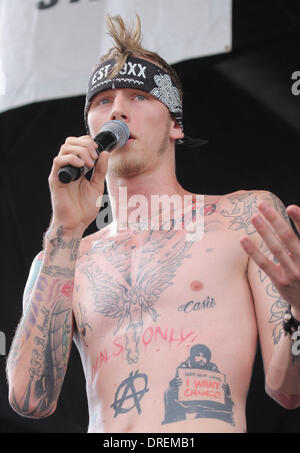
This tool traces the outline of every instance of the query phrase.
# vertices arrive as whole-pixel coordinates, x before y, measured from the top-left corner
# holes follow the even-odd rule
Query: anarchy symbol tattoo
[[[133,376],[133,372],[131,372],[128,378],[121,382],[116,392],[114,403],[110,406],[115,410],[114,418],[115,417],[120,414],[124,414],[130,411],[135,407],[139,415],[141,414],[141,410],[140,401],[144,397],[145,393],[149,391],[148,384],[148,378],[146,374],[141,374],[137,370]]]

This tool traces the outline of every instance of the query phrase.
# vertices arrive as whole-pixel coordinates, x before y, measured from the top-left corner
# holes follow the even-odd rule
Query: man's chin
[[[110,156],[113,158],[109,162],[108,173],[118,177],[132,177],[142,173],[145,166],[145,162],[138,161],[136,158],[130,158],[127,155],[126,158],[119,158],[119,156]]]

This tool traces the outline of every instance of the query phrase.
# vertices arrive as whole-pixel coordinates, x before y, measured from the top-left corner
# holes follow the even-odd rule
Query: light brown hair
[[[111,75],[112,78],[121,70],[125,63],[128,56],[133,55],[142,58],[148,59],[164,69],[170,76],[174,84],[179,91],[181,99],[182,101],[182,86],[177,73],[165,60],[156,53],[145,49],[142,45],[141,22],[140,17],[136,14],[136,24],[129,23],[125,23],[121,16],[110,16],[109,13],[106,17],[106,24],[108,31],[108,35],[114,39],[114,46],[104,55],[100,59],[99,64],[111,58],[115,58],[118,61]]]

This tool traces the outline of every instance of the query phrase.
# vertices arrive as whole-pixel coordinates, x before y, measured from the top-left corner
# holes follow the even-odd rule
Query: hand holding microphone
[[[98,157],[101,151],[109,151],[123,147],[126,143],[128,139],[130,134],[129,130],[127,126],[124,122],[117,120],[113,120],[104,124],[100,131],[94,139],[98,146],[96,150]],[[58,177],[61,182],[66,184],[70,182],[79,179],[83,175],[89,172],[91,168],[86,166],[78,167],[70,165],[66,165],[60,169],[58,173]]]
[[[51,172],[48,179],[51,194],[52,212],[52,227],[62,227],[71,234],[82,234],[85,230],[96,217],[99,211],[98,199],[103,195],[105,179],[108,166],[109,155],[108,151],[124,146],[129,138],[129,131],[127,125],[121,121],[115,120],[104,124],[99,133],[94,140],[88,135],[79,137],[68,137],[63,145],[61,146],[60,151],[53,161]],[[86,177],[80,177],[94,168],[93,175],[90,180]],[[75,184],[67,184],[73,180]]]

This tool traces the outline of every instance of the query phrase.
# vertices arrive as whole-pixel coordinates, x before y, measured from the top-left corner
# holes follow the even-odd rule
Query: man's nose
[[[128,110],[126,105],[126,101],[124,100],[122,96],[116,96],[112,106],[111,116],[111,120],[118,120],[125,121],[129,120]]]

